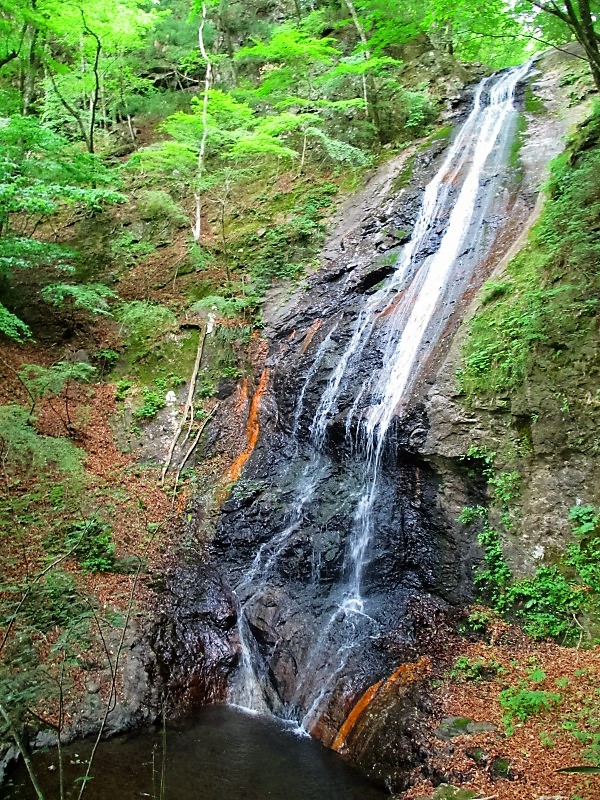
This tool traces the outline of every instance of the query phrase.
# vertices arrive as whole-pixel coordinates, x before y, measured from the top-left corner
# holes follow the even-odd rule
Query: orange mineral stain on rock
[[[259,421],[259,414],[261,401],[268,385],[270,374],[270,369],[264,369],[261,375],[258,387],[251,400],[246,429],[246,447],[229,468],[225,477],[225,482],[228,484],[236,482],[239,478],[243,468],[250,457],[257,443],[260,430]],[[246,386],[246,396],[247,394],[247,384]]]
[[[371,703],[384,682],[382,679],[367,689],[359,700],[352,709],[340,729],[332,745],[332,749],[338,752],[342,749],[348,736],[356,725],[358,719]]]
[[[301,346],[301,353],[305,354],[313,339],[315,335],[322,325],[322,319],[318,319],[308,328]]]
[[[402,291],[398,292],[386,308],[378,314],[378,318],[384,318],[389,316],[393,314],[400,303],[404,296],[405,292],[403,289]]]
[[[370,707],[375,699],[383,698],[398,686],[406,686],[424,677],[430,672],[430,662],[428,658],[424,657],[415,662],[411,662],[400,665],[387,679],[378,681],[367,689],[349,713],[331,746],[336,752],[341,752],[345,745],[349,736],[366,710]]]

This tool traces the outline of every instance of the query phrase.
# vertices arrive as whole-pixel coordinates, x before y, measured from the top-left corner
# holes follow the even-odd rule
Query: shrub
[[[142,405],[134,412],[134,416],[138,419],[149,419],[155,416],[160,409],[164,408],[166,404],[164,391],[158,388],[150,387],[144,387],[142,390]]]
[[[140,193],[137,199],[137,210],[141,219],[147,221],[167,221],[176,225],[183,225],[187,224],[187,217],[181,208],[166,191],[160,190],[147,190]]]
[[[115,315],[127,337],[131,343],[139,343],[149,339],[156,340],[176,326],[177,316],[165,306],[144,301],[132,301],[120,304]]]
[[[66,546],[73,551],[84,570],[91,572],[103,572],[112,570],[114,563],[114,546],[112,539],[111,527],[95,516],[87,520],[76,523],[69,530],[65,538]]]
[[[35,431],[30,414],[25,408],[15,405],[0,406],[0,451],[5,465],[12,465],[31,470],[44,470],[52,466],[60,471],[80,475],[82,471],[82,463],[85,456],[84,452],[67,439],[40,435]]]
[[[532,716],[551,710],[562,701],[562,694],[529,688],[523,683],[519,688],[510,687],[500,692],[499,699],[500,705],[505,711],[503,721],[507,734],[511,735],[514,731],[515,719],[524,722]]]

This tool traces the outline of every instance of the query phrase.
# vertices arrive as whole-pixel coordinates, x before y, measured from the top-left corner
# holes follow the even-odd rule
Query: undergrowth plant
[[[531,717],[553,709],[561,702],[562,696],[558,693],[530,687],[526,682],[522,682],[518,687],[510,687],[500,692],[499,697],[500,704],[504,711],[503,722],[507,735],[514,733],[516,722],[524,722]]]
[[[65,544],[68,550],[72,550],[84,570],[88,572],[104,572],[109,571],[113,568],[115,559],[114,553],[115,549],[112,539],[111,527],[97,516],[92,518],[76,523],[69,528],[65,537]]]
[[[512,616],[521,622],[526,632],[534,638],[554,638],[562,642],[572,644],[582,639],[586,617],[597,616],[600,609],[600,512],[590,505],[572,507],[569,517],[573,525],[574,540],[568,546],[565,553],[552,564],[541,565],[531,577],[515,578],[504,557],[501,534],[486,522],[478,537],[484,552],[485,565],[474,579],[495,611]],[[470,523],[483,517],[479,509],[464,509],[461,520]]]

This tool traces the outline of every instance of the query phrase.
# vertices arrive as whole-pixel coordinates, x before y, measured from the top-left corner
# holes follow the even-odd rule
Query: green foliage
[[[473,681],[494,677],[502,673],[502,666],[492,659],[488,660],[481,657],[476,659],[471,659],[465,656],[460,656],[456,660],[451,670],[450,674],[453,679],[460,682]]]
[[[120,357],[118,352],[110,348],[103,348],[94,353],[94,359],[98,361],[105,370],[110,370],[116,365]]]
[[[234,318],[247,311],[255,311],[258,303],[259,298],[254,295],[245,296],[227,297],[219,295],[208,295],[192,305],[192,311],[203,311],[210,310],[223,317]]]
[[[573,534],[576,540],[567,547],[567,564],[577,572],[585,586],[589,587],[592,591],[600,594],[600,511],[589,505],[577,505],[572,508],[569,515],[569,519],[573,524]]]
[[[150,254],[155,251],[155,247],[151,242],[145,241],[140,241],[133,233],[125,232],[112,242],[111,253],[120,266],[128,267],[133,265],[140,259]]]
[[[175,327],[177,319],[175,314],[165,306],[144,301],[131,301],[118,306],[114,315],[121,325],[122,329],[130,343],[140,343],[149,340],[155,341]]]
[[[478,536],[478,541],[484,552],[485,567],[479,571],[475,577],[475,584],[484,590],[489,597],[489,602],[494,609],[503,612],[506,608],[506,591],[512,579],[512,573],[505,560],[502,545],[502,540],[498,531],[487,524]]]
[[[518,496],[521,482],[521,474],[517,471],[503,471],[497,472],[490,476],[488,484],[493,490],[493,498],[497,506],[503,511],[507,511],[510,504],[514,502]]]
[[[78,256],[72,249],[59,245],[34,239],[15,236],[0,239],[0,275],[10,276],[15,269],[25,269],[35,267],[51,267],[60,271],[69,272],[73,271],[72,261]]]
[[[56,306],[62,306],[68,303],[73,309],[78,309],[93,314],[110,315],[108,301],[116,297],[115,292],[105,285],[99,284],[71,284],[59,283],[49,285],[43,288],[41,293],[44,300],[49,303]]]
[[[13,218],[18,215],[21,230],[28,221],[33,229],[43,219],[57,212],[61,207],[72,206],[86,208],[90,211],[100,210],[107,205],[122,201],[122,195],[115,190],[116,179],[99,159],[74,147],[63,137],[46,128],[33,118],[16,116],[0,127],[0,274],[8,274],[16,269],[49,265],[61,270],[69,267],[74,254],[67,249],[53,244],[38,242],[30,238],[12,234],[11,227]],[[30,336],[29,328],[0,302],[0,333],[19,341]]]
[[[0,333],[7,337],[19,342],[32,337],[30,328],[15,315],[7,309],[0,302]]]
[[[459,628],[462,632],[470,632],[479,633],[487,631],[490,625],[497,617],[496,613],[491,609],[475,610],[469,615],[465,623],[461,624]]]
[[[577,713],[575,717],[565,719],[562,724],[562,729],[566,731],[586,748],[582,756],[593,765],[600,769],[600,691],[596,688],[595,692],[585,698],[583,706]]]
[[[47,632],[56,626],[69,626],[81,615],[87,623],[89,612],[82,597],[78,593],[73,575],[58,569],[50,571],[41,581],[31,586],[19,587],[13,587],[20,594],[25,592],[27,596],[22,611],[25,620],[37,630]]]
[[[137,210],[141,219],[147,221],[166,220],[176,225],[182,225],[186,224],[187,220],[186,216],[181,207],[176,203],[168,192],[161,190],[144,190],[138,195],[137,202]]]
[[[95,367],[84,362],[70,362],[60,361],[50,367],[46,367],[36,364],[25,364],[19,372],[19,376],[35,400],[45,397],[55,397],[62,392],[69,381],[75,381],[89,383],[96,373]]]
[[[314,139],[320,143],[328,157],[335,163],[347,164],[353,166],[366,166],[369,162],[369,158],[363,151],[356,147],[341,140],[332,138],[321,129],[313,127],[308,127],[305,131],[305,135]]]
[[[87,520],[79,522],[71,526],[65,537],[65,544],[68,550],[73,552],[84,570],[90,572],[103,572],[112,570],[114,566],[114,546],[112,539],[111,527],[96,516]]]
[[[298,277],[311,263],[316,256],[324,238],[325,229],[321,218],[332,205],[332,196],[339,190],[334,183],[324,183],[320,186],[288,197],[288,202],[293,203],[286,220],[276,225],[270,224],[262,230],[259,228],[236,241],[237,256],[235,250],[232,255],[239,264],[239,269],[250,268],[253,279],[253,295],[258,295],[271,285],[272,280],[282,278],[293,279]],[[252,262],[246,266],[245,253],[249,249],[252,253]]]
[[[132,381],[125,379],[120,379],[116,385],[115,397],[115,401],[120,402],[124,400],[133,385]]]
[[[484,285],[482,289],[481,301],[484,305],[502,296],[511,289],[511,284],[506,281],[499,281],[489,280]]]
[[[5,464],[30,472],[44,470],[53,467],[59,471],[74,474],[81,474],[84,453],[67,439],[39,435],[32,424],[32,418],[25,408],[15,405],[0,406],[0,448]]]
[[[562,701],[561,694],[528,687],[523,681],[519,687],[510,687],[500,692],[499,697],[499,702],[504,711],[503,721],[507,735],[511,735],[515,728],[515,720],[524,722],[531,717],[553,709]]]
[[[296,69],[304,72],[308,70],[314,65],[331,63],[336,56],[340,53],[333,38],[320,38],[311,35],[300,27],[288,24],[280,27],[275,31],[268,42],[262,42],[255,39],[253,44],[242,48],[237,52],[235,58],[239,61],[255,61],[263,64],[267,63],[280,65],[280,69]]]
[[[5,224],[10,214],[18,213],[36,216],[48,216],[57,211],[61,205],[81,205],[92,210],[98,210],[109,204],[120,202],[125,198],[114,189],[116,179],[98,158],[71,145],[65,138],[41,125],[38,121],[30,117],[12,117],[7,124],[0,127],[0,221]]]
[[[476,792],[447,784],[441,784],[436,789],[432,797],[432,800],[471,800],[477,796],[477,792]]]
[[[134,416],[138,419],[146,420],[155,416],[158,411],[165,407],[166,403],[165,398],[165,393],[163,389],[154,387],[144,387],[142,390],[142,405],[134,411]]]
[[[460,513],[458,519],[461,523],[467,525],[479,520],[483,520],[487,519],[487,509],[483,506],[465,506]]]
[[[0,670],[0,699],[10,718],[13,726],[18,730],[30,719],[30,712],[41,699],[49,700],[68,688],[68,680],[60,680],[60,673],[53,673],[51,664],[57,661],[67,666],[77,664],[78,655],[88,646],[92,612],[89,602],[78,592],[72,575],[55,568],[40,579],[19,585],[10,583],[2,586],[2,599],[0,603],[0,623],[5,630],[8,623],[13,625],[13,634],[5,644]],[[7,727],[2,719],[0,734],[3,738]],[[45,663],[40,654],[40,639],[43,643]]]
[[[565,555],[555,564],[543,565],[530,577],[514,579],[504,558],[501,538],[498,532],[486,525],[478,539],[484,549],[486,566],[476,577],[475,581],[487,594],[493,609],[516,616],[522,623],[525,630],[534,638],[554,638],[566,643],[573,643],[580,639],[581,628],[577,621],[580,616],[591,613],[597,615],[600,607],[600,515],[592,506],[576,506],[571,510],[570,519],[575,523],[573,531],[576,540],[568,545]]]

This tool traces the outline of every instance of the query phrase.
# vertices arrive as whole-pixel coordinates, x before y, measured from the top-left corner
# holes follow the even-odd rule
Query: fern
[[[50,285],[44,288],[41,293],[44,300],[56,306],[61,306],[68,302],[76,309],[83,310],[93,314],[110,315],[108,301],[116,297],[116,293],[103,284],[93,284],[81,285],[60,283]]]
[[[31,331],[27,325],[0,303],[0,333],[18,342],[31,338]]]

